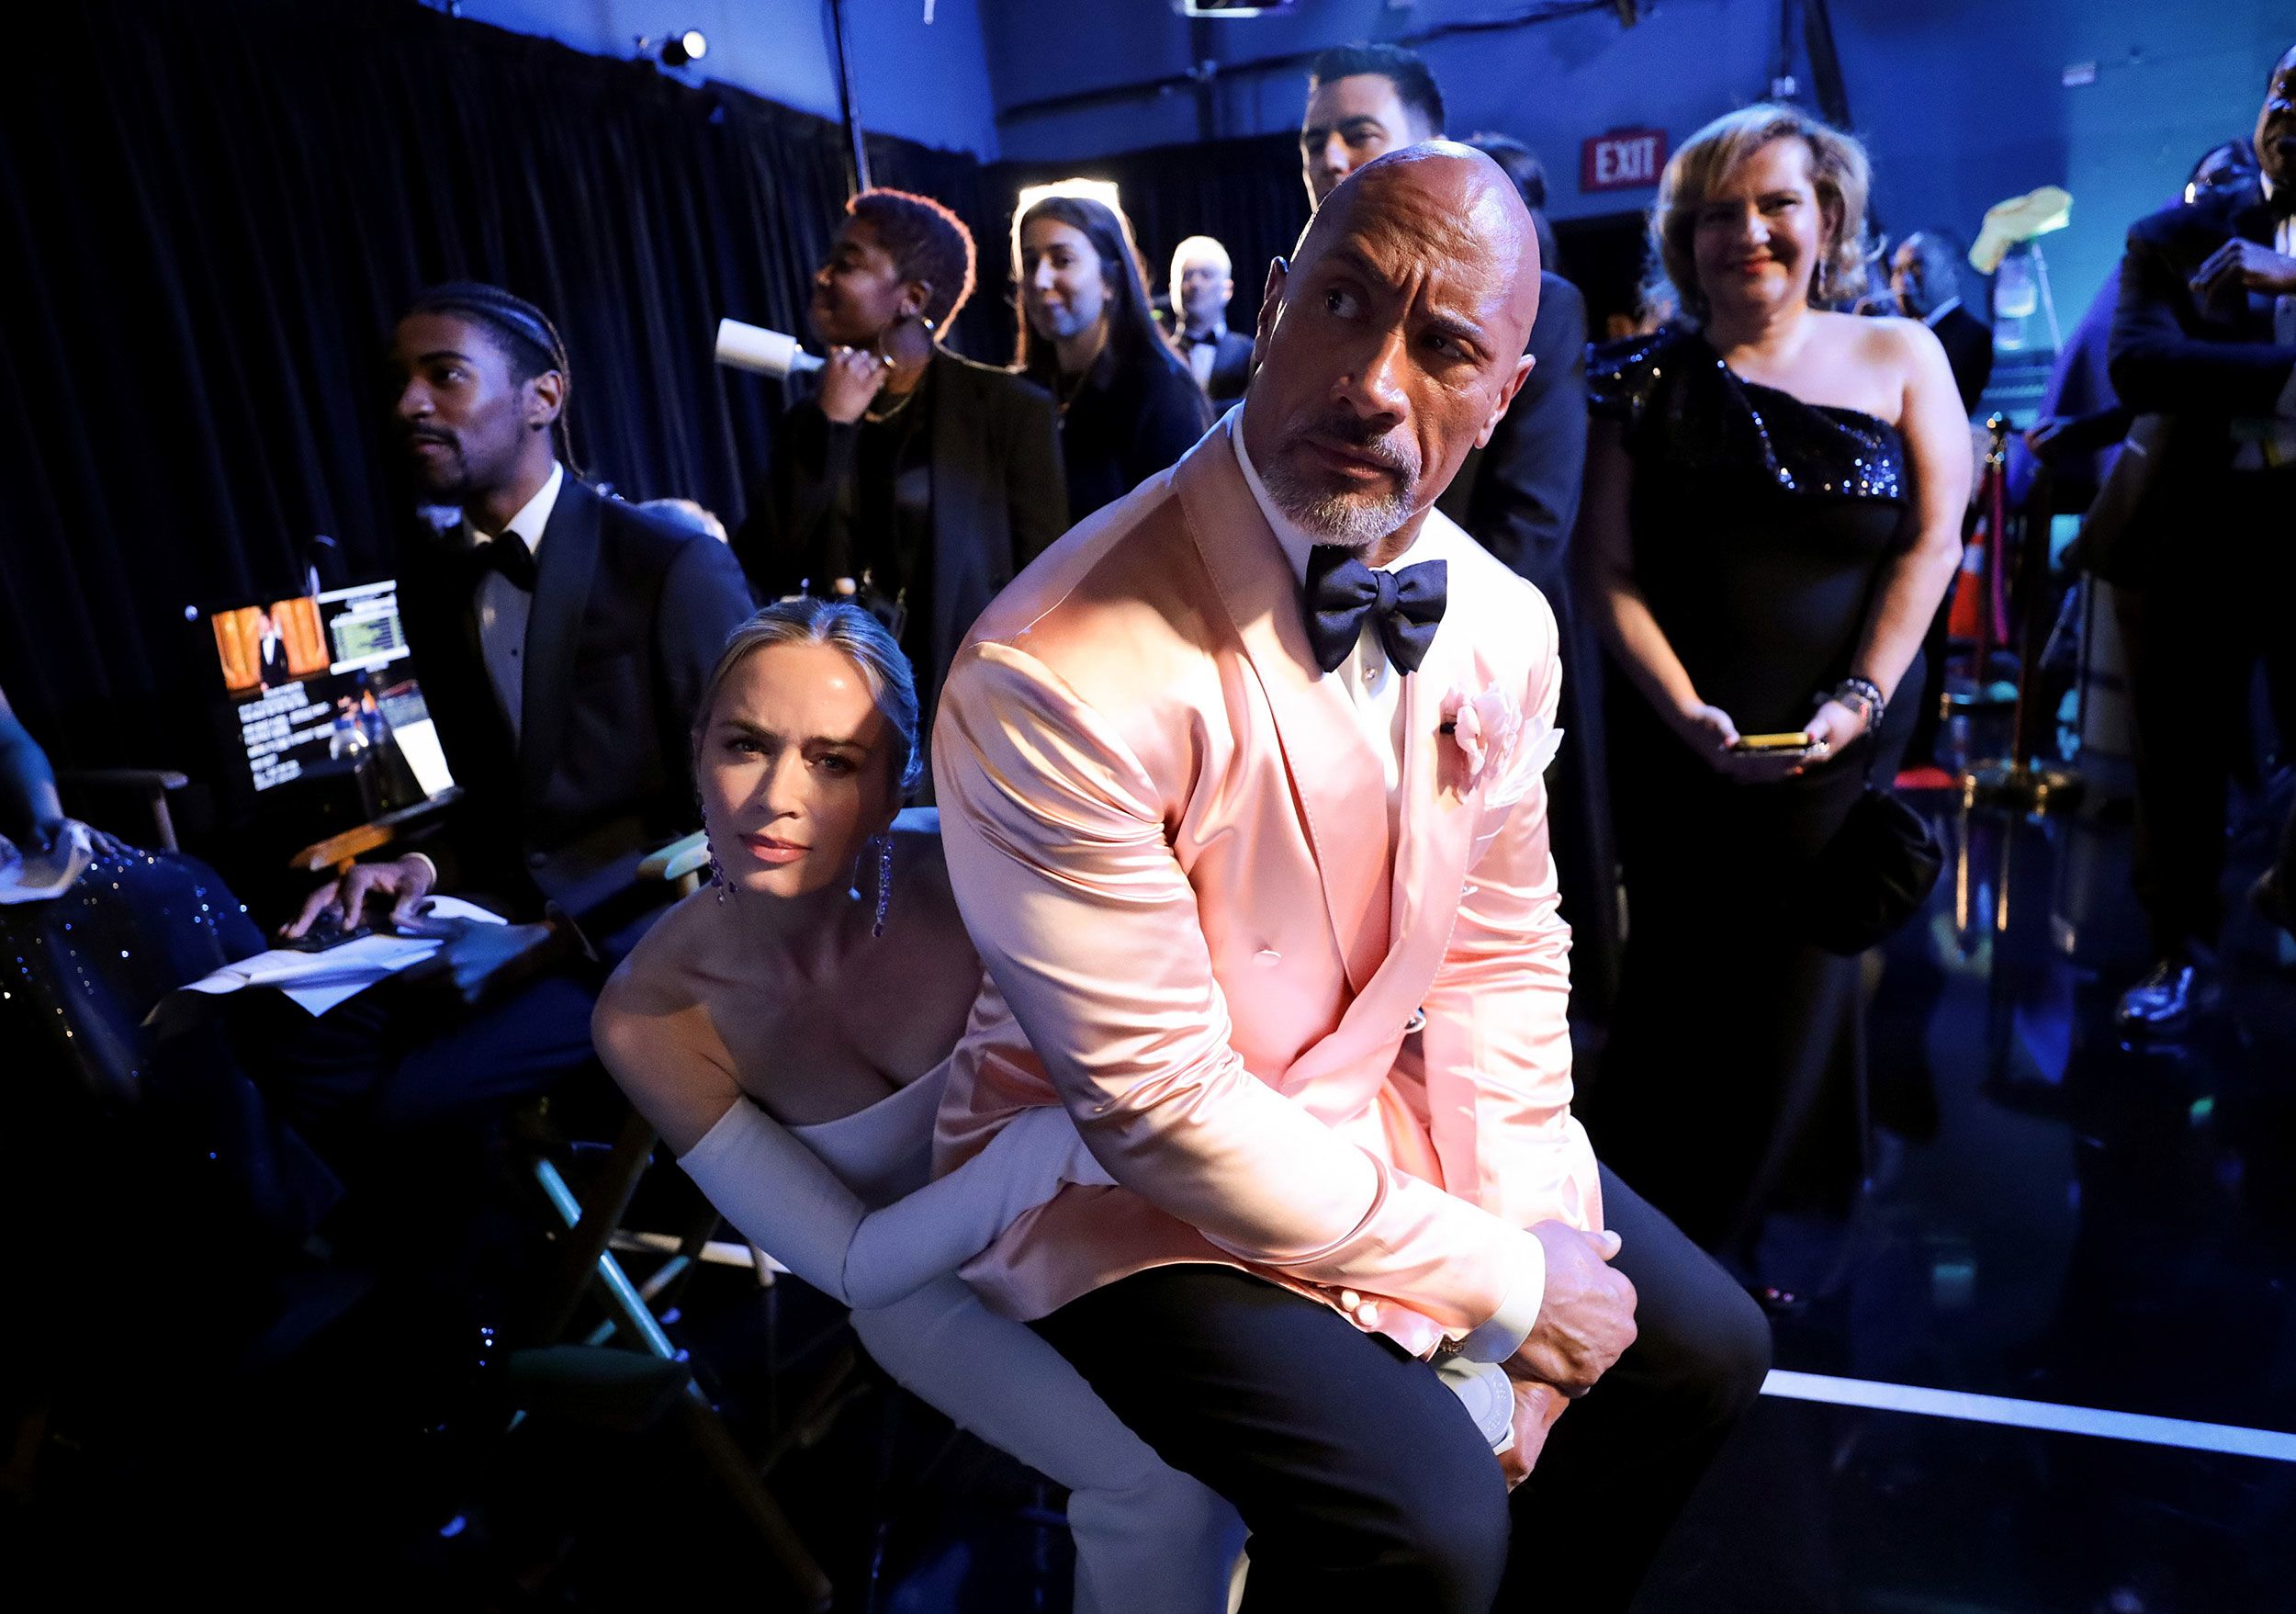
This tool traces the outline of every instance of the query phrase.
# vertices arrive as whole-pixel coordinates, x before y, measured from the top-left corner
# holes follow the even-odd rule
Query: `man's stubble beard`
[[[1377,497],[1322,488],[1293,473],[1287,457],[1279,451],[1262,476],[1270,497],[1291,522],[1320,541],[1353,550],[1367,550],[1401,527],[1415,513],[1416,470],[1395,467],[1395,491]]]

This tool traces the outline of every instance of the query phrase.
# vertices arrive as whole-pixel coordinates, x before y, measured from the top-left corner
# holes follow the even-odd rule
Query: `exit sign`
[[[1591,193],[1652,187],[1657,185],[1668,155],[1667,135],[1662,130],[1619,130],[1582,141],[1581,192]]]

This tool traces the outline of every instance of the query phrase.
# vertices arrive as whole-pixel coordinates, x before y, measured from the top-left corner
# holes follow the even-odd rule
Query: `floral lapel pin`
[[[1445,773],[1450,776],[1459,796],[1464,796],[1503,773],[1521,735],[1523,717],[1520,708],[1505,691],[1494,688],[1471,695],[1456,689],[1445,697],[1440,732],[1452,741]]]

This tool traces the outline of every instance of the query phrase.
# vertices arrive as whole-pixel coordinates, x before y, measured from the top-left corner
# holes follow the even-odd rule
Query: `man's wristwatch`
[[[1878,731],[1885,714],[1886,705],[1879,686],[1871,681],[1855,675],[1845,678],[1837,684],[1828,698],[1861,712],[1867,733]]]

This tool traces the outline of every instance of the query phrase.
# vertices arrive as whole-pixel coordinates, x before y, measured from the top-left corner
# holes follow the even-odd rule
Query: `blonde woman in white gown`
[[[929,1183],[929,1146],[946,1064],[981,986],[982,973],[945,880],[937,832],[894,822],[919,767],[914,684],[897,647],[874,619],[851,605],[795,600],[770,607],[733,635],[696,716],[696,769],[714,861],[714,883],[670,909],[616,973],[596,1009],[592,1031],[604,1063],[712,1202],[742,1233],[814,1286],[851,1307],[854,1329],[881,1367],[957,1423],[1069,1488],[1079,1611],[1178,1614],[1223,1609],[1243,1530],[1232,1508],[1199,1483],[1168,1467],[1108,1409],[1069,1364],[1025,1326],[988,1313],[953,1270],[1065,1181],[1107,1182],[1059,1108],[1040,1112],[955,1173]]]

